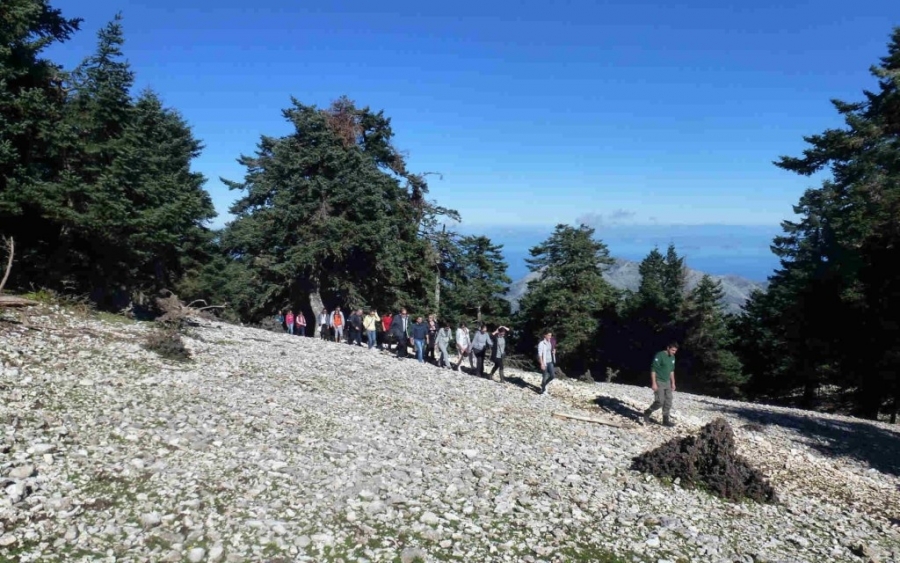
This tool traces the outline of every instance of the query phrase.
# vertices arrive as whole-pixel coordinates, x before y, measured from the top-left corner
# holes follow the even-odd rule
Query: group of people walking
[[[508,355],[507,343],[508,327],[501,326],[490,332],[486,324],[481,324],[472,332],[465,322],[461,322],[454,331],[448,322],[439,323],[434,315],[411,317],[405,308],[394,314],[380,315],[375,309],[366,313],[361,309],[350,310],[346,316],[339,306],[332,310],[322,309],[316,316],[313,336],[326,340],[389,351],[394,347],[398,359],[410,356],[412,350],[418,362],[430,362],[440,367],[459,371],[464,361],[468,361],[470,369],[479,376],[493,378],[497,373],[502,380],[504,376],[504,360]],[[290,310],[276,314],[275,320],[290,334],[306,336],[307,321],[303,313]],[[488,358],[494,365],[489,373],[485,373],[485,362]],[[455,348],[457,358],[454,366],[451,356],[451,347]],[[552,374],[552,361],[549,368]]]
[[[339,306],[330,312],[324,307],[315,320],[315,337],[361,346],[364,334],[367,348],[390,351],[392,344],[395,348],[398,360],[409,356],[409,347],[414,349],[416,359],[421,363],[430,362],[442,368],[459,370],[467,358],[470,368],[476,375],[493,379],[498,372],[501,381],[504,377],[504,361],[508,354],[506,338],[509,328],[502,325],[490,333],[486,324],[480,324],[473,334],[464,322],[460,322],[454,333],[448,322],[437,323],[435,315],[410,317],[405,307],[395,314],[380,315],[375,309],[365,314],[362,309],[352,310],[346,318]],[[654,402],[643,414],[643,420],[649,422],[652,411],[663,409],[663,425],[672,426],[670,415],[675,384],[674,369],[677,344],[671,343],[654,357],[651,368],[651,387],[654,393]],[[548,386],[555,380],[556,341],[551,331],[545,331],[537,347],[537,359],[542,373],[541,394],[546,394]],[[306,336],[307,321],[302,311],[279,312],[275,319],[290,334]],[[458,358],[455,367],[451,363],[450,346],[454,344]],[[485,358],[494,363],[490,373],[485,374]]]

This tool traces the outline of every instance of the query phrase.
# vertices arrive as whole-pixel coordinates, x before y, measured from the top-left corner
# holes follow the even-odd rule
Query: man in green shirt
[[[669,427],[675,426],[670,419],[673,394],[676,388],[675,379],[675,357],[678,347],[677,343],[672,343],[667,346],[666,350],[658,352],[655,356],[651,368],[651,387],[655,395],[655,400],[643,414],[644,422],[649,423],[651,413],[661,408],[663,413],[663,425]]]

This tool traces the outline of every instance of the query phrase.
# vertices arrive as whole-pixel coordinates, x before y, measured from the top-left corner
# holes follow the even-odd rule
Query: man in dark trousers
[[[651,413],[662,408],[664,426],[670,427],[674,426],[670,418],[670,414],[673,398],[673,394],[676,388],[675,379],[675,355],[678,349],[678,344],[673,342],[668,345],[666,349],[657,353],[654,358],[651,368],[651,387],[655,395],[655,400],[643,414],[644,422],[649,423]]]
[[[350,332],[349,344],[355,344],[362,347],[361,340],[363,326],[362,309],[357,309],[352,312],[348,319],[348,321]]]
[[[395,315],[391,323],[391,332],[397,343],[397,359],[406,357],[411,323],[405,308],[403,308],[398,315]]]

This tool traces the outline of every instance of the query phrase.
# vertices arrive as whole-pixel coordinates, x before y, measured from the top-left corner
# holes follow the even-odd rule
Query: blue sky
[[[442,172],[431,184],[433,198],[460,211],[467,226],[546,226],[587,217],[599,225],[719,224],[777,226],[812,180],[794,176],[771,165],[780,154],[800,154],[804,136],[839,124],[828,99],[858,100],[863,88],[875,85],[867,69],[884,54],[891,26],[900,24],[900,15],[893,0],[819,1],[746,0],[639,1],[409,2],[319,2],[207,0],[54,0],[53,5],[84,20],[82,33],[50,54],[70,66],[93,50],[96,30],[121,10],[124,16],[127,56],[137,74],[137,88],[151,87],[186,117],[207,147],[195,167],[205,174],[222,222],[234,195],[217,178],[241,179],[243,172],[234,159],[253,150],[260,134],[282,135],[289,131],[280,114],[292,97],[322,106],[343,93],[392,117],[398,147],[408,151],[411,170]]]

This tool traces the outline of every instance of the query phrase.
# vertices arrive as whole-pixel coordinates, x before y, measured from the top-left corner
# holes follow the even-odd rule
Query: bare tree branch
[[[0,294],[2,294],[4,288],[9,276],[12,267],[14,255],[14,239],[11,237],[5,240],[7,249],[9,254],[7,264],[4,275],[0,284]]]

